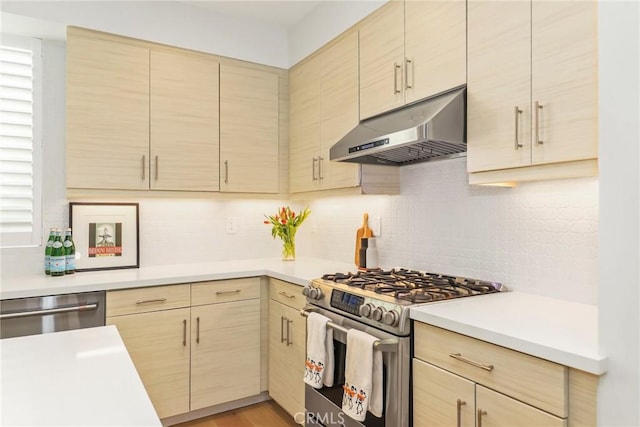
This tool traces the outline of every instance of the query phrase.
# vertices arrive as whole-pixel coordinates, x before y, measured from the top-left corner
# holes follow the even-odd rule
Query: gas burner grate
[[[388,270],[359,271],[355,273],[345,273],[325,274],[322,279],[386,295],[416,303],[427,302],[490,293],[499,292],[503,288],[501,284],[460,277],[424,272],[401,268]]]

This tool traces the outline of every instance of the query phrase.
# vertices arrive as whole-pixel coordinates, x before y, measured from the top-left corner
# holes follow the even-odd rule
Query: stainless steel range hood
[[[459,87],[442,94],[416,102],[401,108],[363,121],[330,149],[330,160],[369,164],[398,166],[439,159],[463,156],[466,152],[466,87]]]

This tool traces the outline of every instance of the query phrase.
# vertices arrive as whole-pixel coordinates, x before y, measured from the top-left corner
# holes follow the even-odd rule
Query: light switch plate
[[[227,234],[233,234],[237,233],[237,217],[226,217],[226,225],[225,229]]]
[[[381,235],[381,217],[374,217],[369,221],[371,222],[370,227],[374,236],[376,237],[380,237]]]

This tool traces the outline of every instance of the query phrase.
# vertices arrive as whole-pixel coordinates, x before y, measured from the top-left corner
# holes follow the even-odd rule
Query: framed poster
[[[69,222],[72,229],[76,252],[76,271],[85,271],[132,268],[139,268],[139,216],[137,203],[89,203],[71,202],[69,206]]]

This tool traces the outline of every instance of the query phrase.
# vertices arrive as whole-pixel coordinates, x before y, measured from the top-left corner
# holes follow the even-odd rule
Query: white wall
[[[9,1],[3,0],[0,4],[1,11],[68,25],[74,25],[191,49],[283,68],[289,68],[287,33],[285,29],[274,25],[262,24],[219,15],[202,8],[184,3],[169,1]]]
[[[363,0],[359,1],[347,0],[345,1],[326,1],[319,4],[299,23],[289,29],[288,40],[289,62],[291,67],[357,22],[388,1],[389,0]]]
[[[363,212],[382,218],[382,233],[378,241],[380,262],[385,267],[401,266],[501,282],[511,289],[544,295],[589,304],[597,304],[598,180],[593,178],[526,183],[514,188],[472,187],[467,184],[466,158],[402,167],[401,171],[401,194],[397,196],[362,196],[314,199],[309,203],[313,211],[309,227],[303,226],[298,235],[298,245],[304,253],[349,262],[354,256],[355,234],[361,225]]]
[[[640,426],[640,416],[640,210],[639,206],[640,192],[640,62],[640,4],[634,0],[599,3],[599,114],[600,218],[599,267],[599,336],[601,353],[608,356],[608,373],[601,379],[598,392],[598,417],[600,426]]]

